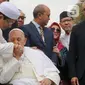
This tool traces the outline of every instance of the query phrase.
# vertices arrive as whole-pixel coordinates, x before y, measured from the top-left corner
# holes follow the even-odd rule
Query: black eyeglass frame
[[[23,20],[27,17],[24,16],[19,16],[18,20],[19,19],[21,18]]]
[[[58,27],[57,29],[55,28],[51,28],[51,29],[54,33],[54,30],[56,30],[56,32],[60,33],[61,31]]]

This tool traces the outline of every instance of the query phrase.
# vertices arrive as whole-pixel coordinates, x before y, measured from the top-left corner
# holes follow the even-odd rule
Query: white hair
[[[13,31],[19,31],[23,33],[24,35],[24,33],[21,29],[17,28],[12,29],[9,33],[11,33]]]
[[[19,31],[25,36],[24,32],[20,29],[19,28],[16,28],[12,29],[9,33],[9,37],[11,33],[11,32],[15,31]]]

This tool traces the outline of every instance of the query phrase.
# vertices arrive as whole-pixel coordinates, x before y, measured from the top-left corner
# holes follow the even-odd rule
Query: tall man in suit
[[[68,59],[68,64],[69,72],[69,76],[71,79],[71,81],[72,85],[85,85],[85,21],[82,22],[75,26],[73,28],[70,40],[70,43],[68,57],[67,56]],[[82,5],[82,9],[84,14],[85,14],[85,1]]]
[[[33,14],[34,17],[33,22],[32,20],[29,24],[25,25],[21,28],[25,33],[25,34],[27,37],[28,38],[27,43],[26,45],[31,47],[35,47],[34,46],[41,50],[42,50],[50,59],[52,55],[53,45],[54,41],[53,43],[53,35],[51,30],[45,27],[46,24],[47,26],[47,24],[50,19],[50,10],[46,5],[40,4],[41,5],[37,5],[34,9]],[[41,27],[43,30],[43,40],[40,34]]]

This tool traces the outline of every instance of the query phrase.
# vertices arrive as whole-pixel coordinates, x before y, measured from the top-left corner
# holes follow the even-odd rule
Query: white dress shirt
[[[69,46],[70,38],[70,34],[68,35],[65,33],[60,39],[63,45],[69,50]]]

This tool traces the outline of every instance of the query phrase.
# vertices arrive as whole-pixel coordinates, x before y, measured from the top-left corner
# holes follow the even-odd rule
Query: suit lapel
[[[47,28],[44,28],[44,33],[45,43],[50,42],[48,41],[49,39],[49,32],[47,32]]]
[[[45,44],[42,39],[35,25],[31,22],[30,25],[31,23],[31,29],[33,33],[34,33],[37,38],[38,39],[39,39],[42,44],[45,45]]]

